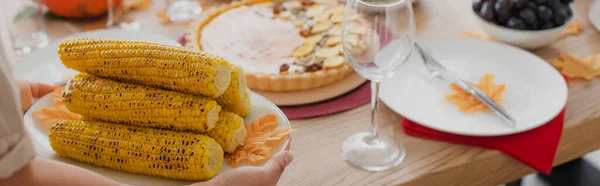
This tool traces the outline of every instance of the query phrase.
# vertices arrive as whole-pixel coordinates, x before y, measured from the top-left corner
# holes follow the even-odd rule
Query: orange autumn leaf
[[[289,134],[293,131],[288,128],[278,128],[273,131],[268,134],[270,134],[268,138],[264,139],[267,141],[274,141],[282,139],[285,136],[289,135]]]
[[[237,167],[244,162],[248,164],[257,164],[261,161],[270,158],[272,149],[276,148],[280,144],[274,143],[266,143],[270,141],[277,141],[282,139],[293,131],[288,128],[277,128],[278,123],[277,121],[277,113],[270,113],[254,121],[250,125],[246,125],[247,135],[244,145],[238,148],[232,153],[227,158],[229,164],[234,167]]]
[[[564,67],[564,61],[559,59],[548,59],[547,62],[549,63],[557,69],[560,70]]]
[[[166,9],[162,9],[157,12],[157,17],[159,18],[160,24],[164,25],[172,23],[172,22],[168,16],[167,13]]]
[[[471,113],[481,111],[487,111],[490,109],[475,97],[466,91],[462,89],[457,85],[453,83],[450,87],[453,93],[445,95],[445,100],[458,106],[459,111],[465,113]],[[505,91],[505,85],[503,84],[498,85],[494,83],[495,75],[487,73],[482,76],[477,84],[470,83],[475,86],[482,91],[493,100],[498,103],[503,103],[504,101],[502,95]]]
[[[276,113],[270,113],[254,121],[249,125],[246,126],[247,132],[247,133],[256,135],[260,135],[271,131],[274,130],[277,125],[278,125]]]
[[[557,37],[560,39],[561,39],[569,35],[577,35],[582,32],[581,31],[583,27],[583,23],[577,20],[575,20],[572,24],[568,25],[566,29]]]
[[[583,59],[567,53],[561,53],[559,59],[553,59],[549,60],[551,64],[555,65],[555,67],[561,71],[561,73],[565,75],[570,78],[579,78],[589,80],[593,79],[600,75],[600,60],[598,60],[596,55],[591,55]],[[560,64],[560,69],[558,65],[555,64]]]
[[[64,104],[62,100],[62,91],[66,88],[62,87],[57,87],[51,94],[51,102],[55,105],[46,107],[32,113],[33,118],[39,122],[43,127],[49,130],[51,126],[58,122],[65,120],[78,120],[82,118],[82,116],[74,113],[69,110]]]
[[[50,129],[52,125],[56,124],[58,122],[65,120],[77,120],[81,119],[81,116],[70,111],[63,104],[56,107],[46,107],[32,113],[33,118],[35,119],[42,124],[43,128],[50,130],[48,129]]]
[[[62,92],[63,92],[65,88],[64,87],[60,87],[58,88],[57,88],[52,92],[51,99],[54,104],[58,106],[65,104],[62,101]]]

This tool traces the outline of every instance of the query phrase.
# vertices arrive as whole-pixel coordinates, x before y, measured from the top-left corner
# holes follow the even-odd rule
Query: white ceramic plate
[[[49,128],[40,124],[32,117],[32,113],[46,107],[55,105],[50,98],[52,94],[48,94],[37,101],[24,115],[24,122],[27,129],[31,135],[36,145],[36,151],[39,156],[67,163],[81,167],[123,183],[133,185],[187,185],[195,182],[169,179],[160,177],[150,176],[125,172],[80,162],[57,155],[50,145],[48,140]],[[251,95],[253,106],[248,116],[244,117],[244,121],[246,125],[264,115],[275,112],[278,113],[278,127],[287,128],[291,128],[290,123],[281,110],[272,103],[263,97],[257,94],[252,92]],[[281,146],[275,149],[273,149],[272,154],[282,151],[289,142],[289,134]],[[224,162],[221,172],[233,168]]]
[[[38,49],[18,61],[14,65],[14,76],[18,79],[24,79],[26,80],[51,84],[59,82],[64,75],[74,75],[78,72],[67,68],[61,63],[57,53],[58,45],[64,39],[57,39],[44,48]],[[91,37],[113,39],[122,39],[155,42],[170,45],[181,46],[177,41],[158,35],[145,32],[138,32],[121,29],[107,29],[98,31],[82,32],[68,37]]]
[[[588,17],[593,26],[599,31],[600,31],[600,1],[596,0],[595,0],[589,8]]]
[[[419,55],[415,50],[409,59],[391,79],[382,82],[381,89],[381,98],[391,109],[409,119],[427,127],[442,131],[456,134],[476,136],[493,136],[513,134],[529,130],[543,125],[560,113],[566,104],[568,92],[566,83],[560,73],[542,59],[530,53],[515,47],[499,43],[473,39],[451,39],[447,40],[427,40],[419,42],[430,49],[435,57],[448,69],[467,81],[477,82],[484,73],[493,73],[496,77],[495,83],[505,83],[506,91],[503,95],[505,101],[502,105],[506,110],[517,122],[517,126],[512,128],[505,124],[491,112],[466,114],[460,113],[455,105],[449,103],[444,100],[444,94],[451,92],[449,85],[433,77],[427,72]]]

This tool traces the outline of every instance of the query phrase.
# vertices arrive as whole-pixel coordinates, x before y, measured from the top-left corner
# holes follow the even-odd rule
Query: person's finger
[[[30,84],[28,81],[24,80],[17,80],[19,88],[20,101],[21,105],[21,110],[24,112],[28,109],[31,104],[32,104],[33,98],[31,94]]]
[[[293,156],[292,155],[289,151],[285,150],[283,151],[278,153],[269,160],[264,166],[267,170],[269,178],[270,177],[275,177],[279,178],[285,169],[293,160]]]
[[[56,86],[49,85],[41,83],[33,82],[30,84],[31,93],[34,98],[39,98],[53,91],[56,87]]]

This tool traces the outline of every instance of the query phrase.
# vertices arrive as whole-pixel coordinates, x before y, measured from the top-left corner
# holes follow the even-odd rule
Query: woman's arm
[[[50,186],[55,185],[59,186],[70,185],[87,185],[91,186],[100,185],[104,186],[119,185],[124,185],[85,169],[64,163],[59,162],[38,157],[35,157],[29,164],[13,174],[9,177],[4,179],[0,179],[0,186],[25,185],[40,185],[38,186],[46,185]]]

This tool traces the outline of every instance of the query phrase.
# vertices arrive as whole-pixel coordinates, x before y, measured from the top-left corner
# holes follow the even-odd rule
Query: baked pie
[[[223,57],[229,62],[244,68],[247,85],[250,89],[268,91],[295,91],[315,88],[330,84],[343,79],[354,72],[344,56],[341,41],[342,22],[344,15],[344,6],[336,2],[319,2],[311,0],[287,0],[283,1],[263,0],[247,0],[228,4],[205,12],[195,23],[187,36],[188,46]],[[367,29],[356,23],[349,31],[349,47],[361,48],[360,39]],[[359,21],[359,16],[354,17]]]

